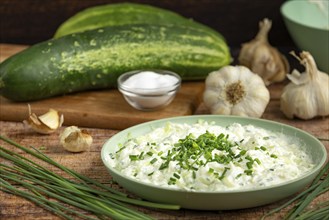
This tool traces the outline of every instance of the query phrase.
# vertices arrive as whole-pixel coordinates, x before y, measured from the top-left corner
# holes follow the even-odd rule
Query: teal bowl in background
[[[271,203],[288,197],[298,192],[306,187],[315,177],[320,171],[327,159],[327,152],[324,146],[319,140],[308,133],[294,127],[268,120],[233,116],[209,115],[196,115],[192,116],[184,116],[157,120],[144,123],[128,128],[116,134],[106,141],[101,151],[101,157],[105,166],[114,180],[120,185],[130,192],[144,199],[155,202],[178,205],[182,208],[201,210],[230,210],[247,208],[259,206]],[[199,120],[214,122],[222,126],[226,126],[236,122],[245,125],[249,124],[276,132],[281,132],[291,137],[298,138],[305,147],[305,151],[310,154],[315,165],[312,169],[301,176],[295,179],[271,186],[228,191],[206,192],[201,192],[178,190],[161,187],[141,182],[129,177],[125,176],[110,165],[111,155],[119,149],[120,144],[123,144],[127,139],[140,136],[150,132],[155,128],[162,127],[169,121],[175,123],[183,123],[194,124]]]
[[[285,24],[290,35],[297,47],[301,50],[310,52],[315,60],[319,70],[320,70],[329,74],[329,5],[329,0],[320,0],[316,1],[306,0],[289,0],[284,3],[281,7],[281,13]],[[323,9],[317,4],[315,2],[323,4]]]

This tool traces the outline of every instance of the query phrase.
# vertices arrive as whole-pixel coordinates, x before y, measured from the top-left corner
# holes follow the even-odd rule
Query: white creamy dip
[[[294,179],[302,175],[314,166],[311,157],[306,154],[297,138],[274,132],[250,125],[242,125],[237,123],[224,127],[211,123],[201,121],[193,125],[185,124],[167,123],[164,127],[158,128],[147,134],[131,139],[119,146],[119,150],[111,155],[110,165],[123,174],[139,181],[157,186],[192,191],[205,191],[209,192],[247,189],[270,186]],[[180,139],[185,139],[189,135],[190,139],[195,140],[201,135],[206,134],[223,141],[214,146],[226,146],[226,151],[208,146],[202,147],[193,144],[186,152],[182,150],[185,144],[177,145]],[[202,152],[193,156],[195,152]]]

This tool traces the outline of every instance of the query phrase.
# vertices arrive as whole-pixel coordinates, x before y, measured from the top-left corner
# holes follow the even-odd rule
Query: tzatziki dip
[[[157,128],[146,134],[134,138],[130,138],[119,146],[117,151],[110,154],[110,165],[122,174],[143,183],[151,184],[155,186],[190,191],[203,191],[210,192],[248,189],[271,186],[297,178],[311,169],[314,165],[311,157],[306,153],[297,137],[288,136],[282,133],[277,133],[250,125],[242,125],[238,123],[234,123],[228,126],[221,126],[212,122],[200,121],[194,124],[174,123],[168,122],[165,126]]]

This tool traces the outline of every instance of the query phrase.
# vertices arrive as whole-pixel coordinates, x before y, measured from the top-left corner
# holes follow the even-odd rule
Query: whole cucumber
[[[0,63],[0,94],[9,99],[16,101],[31,101],[74,92],[94,89],[115,88],[118,76],[127,71],[141,69],[164,69],[173,71],[179,74],[183,80],[204,79],[208,73],[230,63],[231,58],[228,46],[224,40],[206,31],[191,27],[185,27],[178,25],[122,25],[124,26],[108,27],[65,36],[57,39],[53,39],[34,45]]]
[[[58,38],[69,34],[81,32],[94,29],[103,28],[109,26],[116,26],[130,24],[176,24],[186,26],[192,26],[210,31],[217,35],[221,36],[219,33],[207,26],[169,10],[145,4],[131,3],[116,3],[112,4],[101,5],[90,7],[79,12],[62,23],[56,31],[54,38]]]

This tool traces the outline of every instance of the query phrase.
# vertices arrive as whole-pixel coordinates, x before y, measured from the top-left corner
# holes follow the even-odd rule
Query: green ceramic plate
[[[293,127],[267,120],[247,118],[235,116],[203,115],[197,115],[195,116],[187,116],[170,118],[153,121],[137,125],[129,128],[118,133],[109,139],[104,145],[101,152],[101,156],[104,163],[112,177],[120,185],[136,195],[144,199],[157,202],[179,205],[183,208],[203,210],[224,210],[239,209],[260,206],[274,202],[289,196],[301,190],[314,179],[326,161],[327,153],[323,144],[314,137],[303,131]],[[142,135],[151,131],[155,128],[164,126],[166,122],[170,121],[176,123],[195,123],[200,119],[205,120],[210,122],[213,121],[223,126],[229,125],[235,122],[242,124],[250,124],[270,130],[278,132],[282,132],[290,136],[297,137],[307,145],[306,151],[311,155],[313,160],[316,165],[313,169],[299,178],[269,187],[258,188],[250,190],[239,190],[227,192],[193,192],[163,188],[156,186],[139,182],[131,178],[123,176],[109,165],[108,161],[111,160],[109,154],[115,152],[118,148],[118,144],[127,141],[127,136],[132,137],[136,137]]]

